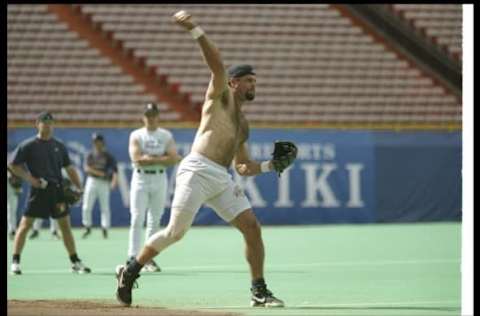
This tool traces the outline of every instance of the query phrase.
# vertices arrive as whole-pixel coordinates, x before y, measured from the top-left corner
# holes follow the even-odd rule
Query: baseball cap
[[[103,142],[104,140],[104,139],[103,135],[102,135],[98,133],[93,133],[92,136],[92,140],[94,141],[99,140]]]
[[[54,121],[53,115],[49,112],[45,111],[46,112],[41,112],[37,117],[37,122],[43,122],[50,121]]]
[[[157,104],[153,103],[147,103],[144,110],[144,115],[155,115],[159,113],[158,107]]]
[[[247,64],[240,64],[238,65],[233,65],[229,67],[227,71],[228,73],[229,78],[232,78],[241,77],[245,75],[256,75],[252,66]]]

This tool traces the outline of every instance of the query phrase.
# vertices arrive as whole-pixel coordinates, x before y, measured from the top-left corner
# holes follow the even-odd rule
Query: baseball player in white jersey
[[[17,177],[9,170],[7,165],[7,217],[8,233],[11,240],[14,240],[15,234],[17,227],[17,214],[18,200],[22,190],[21,186],[22,182],[21,178]]]
[[[117,186],[117,172],[118,172],[116,159],[107,151],[104,138],[101,134],[95,133],[92,136],[93,146],[93,150],[89,152],[85,160],[84,170],[88,176],[85,184],[82,209],[82,224],[86,229],[81,238],[85,238],[91,233],[92,219],[92,211],[97,197],[100,205],[102,234],[104,238],[108,238],[108,230],[111,225],[110,194],[110,190]]]
[[[129,153],[132,164],[132,173],[130,195],[130,212],[131,216],[129,236],[128,255],[129,260],[137,255],[142,246],[141,236],[146,216],[147,218],[145,240],[158,231],[165,204],[167,191],[167,183],[166,168],[177,164],[181,159],[177,152],[176,145],[172,135],[168,130],[158,127],[158,119],[159,111],[157,105],[153,103],[148,103],[145,108],[143,117],[144,127],[132,131],[129,138]],[[152,272],[157,272],[161,270],[152,259],[144,267],[143,271]]]

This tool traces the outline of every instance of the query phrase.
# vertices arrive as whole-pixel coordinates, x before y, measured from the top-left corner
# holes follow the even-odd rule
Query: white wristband
[[[270,162],[271,161],[263,161],[260,165],[261,171],[262,173],[269,172],[271,171],[269,166]]]
[[[190,32],[192,36],[195,40],[202,36],[203,34],[204,36],[204,31],[198,26],[190,30]]]

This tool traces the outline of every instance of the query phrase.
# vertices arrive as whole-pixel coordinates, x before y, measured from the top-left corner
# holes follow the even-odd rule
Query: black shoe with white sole
[[[51,233],[52,237],[52,239],[58,240],[62,239],[61,238],[57,231],[55,230],[54,229]]]
[[[91,233],[91,229],[90,227],[86,227],[86,228],[83,234],[82,235],[82,239],[83,239],[87,238],[90,234]]]
[[[269,291],[266,287],[266,285],[262,286],[260,286],[252,288],[251,289],[252,296],[251,299],[251,306],[254,307],[284,307],[284,302],[281,300],[275,297],[272,292]]]
[[[21,271],[20,264],[17,262],[13,262],[11,265],[11,274],[15,275],[19,275],[23,273]]]
[[[77,273],[82,274],[91,273],[91,269],[85,266],[81,261],[78,261],[72,264],[72,271],[73,273]]]
[[[130,306],[132,302],[132,288],[138,288],[138,285],[136,281],[141,275],[133,275],[127,271],[126,266],[121,265],[116,268],[117,287],[116,296],[117,300],[124,306]]]
[[[37,230],[33,230],[29,237],[30,240],[35,239],[39,236],[39,231]]]

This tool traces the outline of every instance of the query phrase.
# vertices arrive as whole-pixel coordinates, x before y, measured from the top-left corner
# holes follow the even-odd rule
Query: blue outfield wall
[[[461,220],[461,199],[462,181],[461,177],[462,147],[461,132],[413,132],[344,131],[313,129],[252,129],[249,143],[251,157],[256,160],[270,159],[274,140],[291,140],[299,146],[298,158],[295,164],[284,172],[280,178],[274,173],[264,174],[254,177],[242,178],[233,171],[234,179],[241,184],[262,224],[301,224],[403,222]],[[92,132],[101,132],[105,137],[108,149],[119,161],[119,188],[111,193],[112,226],[127,226],[129,222],[129,190],[132,171],[128,155],[128,137],[132,129],[95,129],[55,128],[55,136],[65,143],[83,181],[85,177],[82,167],[84,158],[91,145],[90,139]],[[177,143],[179,153],[184,156],[189,152],[196,130],[192,129],[171,129]],[[10,153],[20,141],[35,134],[35,130],[31,128],[8,130],[8,152]],[[210,209],[205,207],[199,211],[194,224],[205,225],[226,224]],[[170,204],[173,197],[176,167],[167,171],[169,188],[166,211],[162,219],[162,224],[167,224]],[[81,210],[78,204],[71,209],[73,226],[81,226]],[[19,204],[19,214],[23,212],[26,194],[22,194]],[[97,202],[94,211],[94,223],[99,224],[99,210]],[[24,184],[24,192],[28,192],[28,186]]]

